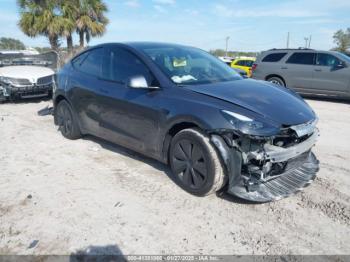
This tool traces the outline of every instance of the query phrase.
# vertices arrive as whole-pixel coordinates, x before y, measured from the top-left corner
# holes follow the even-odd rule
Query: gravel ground
[[[308,100],[320,117],[319,127],[322,135],[314,151],[321,162],[321,169],[315,182],[304,191],[292,197],[276,202],[264,204],[248,204],[228,195],[199,198],[188,194],[175,185],[171,178],[169,169],[164,165],[119,147],[91,137],[73,141],[64,139],[53,124],[52,116],[39,116],[37,112],[51,102],[28,102],[0,105],[0,254],[69,254],[90,248],[98,252],[133,254],[321,254],[350,254],[350,105],[342,102]]]

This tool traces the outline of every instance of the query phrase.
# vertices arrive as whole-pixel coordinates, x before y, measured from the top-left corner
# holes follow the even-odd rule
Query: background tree
[[[347,51],[350,47],[350,29],[349,27],[346,31],[340,30],[337,31],[333,36],[334,42],[337,46],[333,49],[342,52],[347,52]]]
[[[23,50],[25,49],[25,45],[19,40],[12,38],[1,37],[0,40],[0,49],[5,50]]]
[[[61,0],[59,4],[60,4],[60,8],[62,13],[63,23],[63,25],[62,36],[66,37],[67,45],[67,50],[70,55],[73,53],[73,48],[74,50],[73,43],[73,39],[72,34],[75,32],[76,28],[76,15],[78,11],[78,6],[75,5],[75,1],[65,0]]]
[[[41,35],[48,37],[50,45],[53,50],[57,51],[59,46],[59,38],[62,34],[64,27],[64,20],[62,16],[61,11],[58,5],[58,1],[52,0],[18,0],[18,4],[20,8],[20,16],[19,26],[24,33],[30,37],[35,37]]]
[[[59,41],[61,37],[66,38],[68,53],[73,53],[73,33],[77,32],[79,36],[80,49],[84,47],[85,41],[89,42],[91,37],[100,36],[104,34],[108,20],[105,15],[107,11],[107,7],[102,0],[17,0],[21,16],[18,25],[24,33],[30,37],[36,37],[40,35],[48,37],[52,49],[57,51],[59,47]]]
[[[259,54],[256,52],[248,52],[232,51],[228,51],[227,54],[230,57],[235,57],[244,56],[251,57],[255,57]],[[213,55],[218,57],[219,56],[224,56],[226,55],[226,51],[222,49],[217,49],[213,50],[208,51]]]
[[[108,20],[105,14],[108,10],[107,6],[103,2],[102,0],[72,0],[75,4],[77,13],[76,14],[76,22],[77,32],[79,36],[79,40],[80,48],[84,48],[84,39],[88,43],[91,37],[99,36],[103,35],[106,29],[106,25],[108,24]]]

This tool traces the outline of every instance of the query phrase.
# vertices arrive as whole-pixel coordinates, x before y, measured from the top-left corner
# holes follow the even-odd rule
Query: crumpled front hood
[[[258,81],[250,79],[244,79],[246,80],[241,80],[203,85],[186,86],[186,88],[198,93],[206,95],[226,101],[245,108],[273,121],[278,124],[283,125],[295,125],[307,122],[316,118],[315,114],[309,105],[305,103],[303,99],[286,88],[277,86],[264,81]]]
[[[43,77],[55,74],[53,70],[49,68],[37,66],[7,66],[5,67],[1,67],[0,70],[0,76],[12,78],[28,79],[31,83],[36,83],[37,79]]]

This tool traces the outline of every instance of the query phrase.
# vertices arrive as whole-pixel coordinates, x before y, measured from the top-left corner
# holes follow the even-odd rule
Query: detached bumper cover
[[[298,167],[289,169],[283,173],[276,177],[261,183],[255,185],[254,191],[249,191],[246,186],[245,181],[242,179],[236,184],[232,186],[228,189],[228,192],[241,198],[256,202],[266,202],[278,200],[289,196],[301,190],[310,184],[314,180],[319,169],[319,162],[313,153],[308,152],[306,161],[302,160],[303,161]]]

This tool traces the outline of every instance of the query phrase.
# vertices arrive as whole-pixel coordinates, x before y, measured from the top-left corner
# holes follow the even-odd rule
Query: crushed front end
[[[314,179],[319,169],[319,163],[315,156],[311,151],[317,140],[319,135],[319,131],[316,127],[316,120],[300,125],[292,126],[281,128],[277,135],[269,136],[255,136],[242,134],[234,131],[224,130],[213,132],[211,135],[211,139],[218,149],[221,154],[226,165],[229,178],[228,193],[235,195],[241,198],[256,202],[267,202],[277,200],[286,197],[299,191],[310,184]]]

